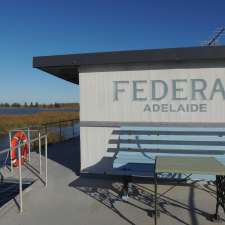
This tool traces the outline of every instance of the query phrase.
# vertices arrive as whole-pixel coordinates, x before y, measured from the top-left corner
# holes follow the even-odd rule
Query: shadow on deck
[[[159,204],[159,208],[161,215],[159,220],[159,224],[182,224],[189,225],[214,224],[211,220],[213,214],[214,214],[216,199],[216,193],[213,185],[209,184],[200,185],[188,184],[179,184],[170,186],[170,185],[163,183],[160,185]],[[154,222],[154,185],[149,182],[149,184],[136,183],[135,180],[132,186],[132,191],[129,196],[129,200],[125,202],[119,197],[122,189],[122,183],[109,179],[104,181],[100,179],[80,177],[71,183],[70,186],[78,190],[92,198],[111,210],[130,225],[139,224],[137,218],[142,214],[149,218],[150,221]],[[133,208],[142,213],[135,218],[132,215]],[[121,204],[126,207],[121,210],[119,206]],[[221,222],[225,222],[223,218]]]
[[[3,182],[5,183],[0,183],[0,208],[6,204],[8,202],[13,199],[18,208],[19,208],[19,205],[16,199],[16,197],[19,193],[19,183],[17,182]],[[30,183],[24,183],[22,187],[23,189],[24,190],[29,187],[32,183],[33,182],[28,182]]]
[[[80,171],[80,164],[81,166],[80,159],[80,137],[74,137],[76,138],[69,139],[56,144],[50,145],[48,149],[48,158],[54,161],[71,170],[75,172],[76,175],[79,175]]]
[[[159,189],[160,194],[159,207],[161,214],[161,224],[183,224],[188,225],[213,224],[210,219],[215,210],[216,196],[215,186],[211,183],[203,183],[199,184],[198,182],[189,184],[179,183],[170,185],[168,182],[162,182]],[[154,198],[153,183],[149,180],[145,183],[140,183],[138,179],[134,180],[129,200],[125,202],[119,197],[122,189],[121,177],[111,177],[95,175],[90,176],[82,175],[68,185],[72,187],[98,202],[109,209],[127,223],[130,224],[139,224],[136,219],[129,218],[127,211],[130,207],[138,211],[142,211],[153,223]],[[49,158],[74,171],[76,175],[80,175],[80,142],[78,137],[55,145],[49,151]],[[121,204],[126,208],[120,209],[119,204]],[[221,219],[224,223],[225,219]]]
[[[51,225],[60,224],[71,224],[83,225],[83,224],[110,225],[116,224],[123,225],[129,224],[134,225],[154,224],[153,212],[154,202],[154,186],[149,179],[145,183],[138,180],[133,180],[133,188],[128,201],[124,202],[120,197],[120,193],[122,189],[122,184],[118,177],[102,177],[98,176],[94,177],[78,176],[80,171],[80,144],[79,137],[73,139],[49,146],[48,156],[49,160],[49,183],[48,188],[44,191],[40,191],[40,186],[33,185],[32,194],[25,195],[24,202],[26,213],[22,216],[12,211],[2,217],[1,222],[6,225],[14,225],[21,224],[26,225],[30,224],[34,225],[45,224]],[[158,188],[159,198],[159,207],[161,215],[157,224],[166,225],[174,225],[178,224],[191,225],[209,225],[216,224],[209,220],[210,215],[215,212],[216,194],[214,185],[210,183],[199,183],[189,184],[179,183],[171,185],[168,183],[161,183]]]

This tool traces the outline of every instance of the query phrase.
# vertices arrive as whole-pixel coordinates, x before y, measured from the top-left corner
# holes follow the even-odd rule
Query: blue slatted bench
[[[225,128],[219,127],[173,127],[165,126],[163,127],[122,127],[119,129],[113,131],[113,138],[108,142],[116,147],[107,149],[110,152],[114,152],[114,157],[113,168],[121,174],[129,176],[141,176],[154,177],[154,164],[156,156],[169,156],[167,155],[176,156],[206,156],[204,157],[213,156],[215,157],[220,161],[225,164]],[[183,178],[187,177],[187,174],[161,174],[168,178]],[[204,176],[192,175],[191,179],[204,179],[211,180],[215,177],[209,176]]]

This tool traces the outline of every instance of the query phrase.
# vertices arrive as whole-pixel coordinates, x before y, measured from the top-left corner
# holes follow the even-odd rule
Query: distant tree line
[[[11,107],[16,108],[23,108],[21,107],[28,108],[71,108],[79,110],[79,103],[56,103],[58,102],[47,104],[41,104],[37,102],[33,103],[33,102],[28,103],[26,102],[23,104],[15,102],[13,103],[0,103],[0,107],[3,108],[7,108]]]

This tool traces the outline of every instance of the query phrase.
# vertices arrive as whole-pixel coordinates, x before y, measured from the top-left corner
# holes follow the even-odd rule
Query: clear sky
[[[8,0],[0,2],[0,102],[24,102],[37,101],[42,103],[55,102],[74,102],[79,101],[79,89],[77,86],[32,68],[32,56],[103,51],[107,51],[141,49],[170,47],[199,46],[200,42],[206,40],[212,35],[216,28],[225,25],[225,0],[197,0],[160,0],[70,0],[63,0],[59,1],[55,0]],[[225,43],[222,39],[221,43]]]

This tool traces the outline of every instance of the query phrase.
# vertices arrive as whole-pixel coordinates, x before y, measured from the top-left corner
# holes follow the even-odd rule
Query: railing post
[[[45,185],[47,188],[48,178],[48,150],[47,147],[48,149],[47,142],[47,134],[45,137]]]
[[[73,138],[75,135],[74,124],[74,120],[72,120],[72,124],[73,134]]]
[[[61,122],[59,122],[59,127],[60,131],[59,129],[60,133],[60,142],[62,139],[62,133]]]
[[[21,165],[22,167],[21,156],[21,151],[20,142],[18,147],[19,161],[19,187],[20,203],[20,213],[24,212],[23,211],[23,201],[22,190],[23,192],[22,187],[22,170]]]
[[[44,125],[45,129],[45,133],[47,136],[47,124]]]
[[[13,168],[12,155],[12,147],[11,143],[12,139],[12,134],[10,130],[9,133],[9,139],[10,153],[10,169],[12,174],[13,172]]]
[[[39,130],[39,141],[38,139],[39,145],[39,173],[41,176],[42,172],[42,168],[41,155],[41,134]]]
[[[31,149],[30,138],[30,128],[28,128],[28,161],[30,162],[31,157],[30,156]]]

